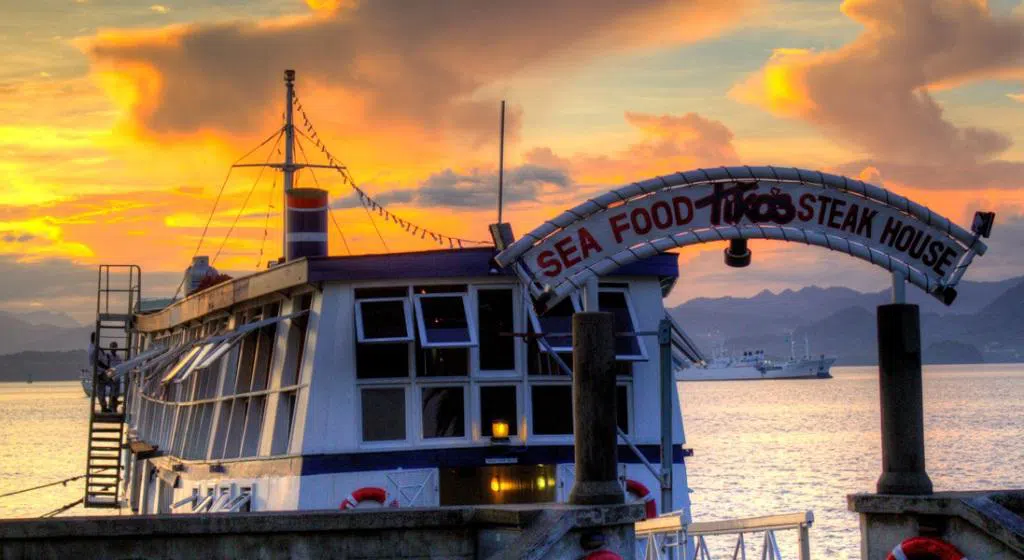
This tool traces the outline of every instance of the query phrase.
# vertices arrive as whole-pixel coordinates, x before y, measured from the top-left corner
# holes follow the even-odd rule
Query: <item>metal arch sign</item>
[[[921,205],[876,186],[840,176],[792,168],[758,167],[723,167],[658,177],[622,187],[570,209],[522,237],[497,255],[494,260],[503,267],[514,265],[517,273],[543,307],[550,307],[583,285],[590,278],[607,274],[624,265],[680,246],[734,239],[771,239],[815,245],[848,254],[904,276],[910,282],[950,304],[955,295],[954,288],[974,258],[987,250],[979,235],[966,230]]]

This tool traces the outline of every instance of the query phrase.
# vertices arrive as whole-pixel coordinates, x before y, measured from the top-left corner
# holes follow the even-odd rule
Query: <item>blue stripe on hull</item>
[[[574,462],[574,449],[572,445],[535,445],[501,449],[493,447],[479,447],[355,453],[312,455],[303,456],[302,475],[313,475],[369,471],[392,470],[400,468],[449,468],[483,466],[512,463],[525,465],[570,463]],[[656,445],[637,445],[648,461],[655,463],[660,462],[660,447]],[[642,463],[627,446],[618,446],[619,463],[636,464]],[[673,463],[684,463],[684,457],[692,455],[692,450],[674,446]]]

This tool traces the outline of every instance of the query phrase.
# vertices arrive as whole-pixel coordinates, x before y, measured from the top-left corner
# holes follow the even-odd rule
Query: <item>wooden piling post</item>
[[[877,483],[877,492],[881,494],[895,494],[918,495],[932,493],[932,483],[926,472],[925,461],[920,327],[918,305],[896,303],[877,307],[877,315],[883,472]]]
[[[568,502],[579,505],[618,504],[624,503],[624,492],[618,480],[615,383],[613,314],[604,312],[582,312],[573,315],[573,408],[575,443],[575,481]]]

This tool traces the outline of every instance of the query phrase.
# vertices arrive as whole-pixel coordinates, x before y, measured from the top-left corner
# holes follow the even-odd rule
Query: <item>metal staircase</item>
[[[93,365],[93,390],[90,402],[90,418],[84,506],[88,508],[116,508],[121,506],[121,483],[124,467],[125,427],[127,376],[109,383],[101,384],[99,379],[107,372],[98,366],[96,360]],[[103,351],[115,357],[118,364],[132,358],[135,350],[133,315],[141,298],[141,268],[135,265],[100,265],[98,273],[95,333],[97,353]],[[101,391],[107,391],[108,399],[101,399]]]

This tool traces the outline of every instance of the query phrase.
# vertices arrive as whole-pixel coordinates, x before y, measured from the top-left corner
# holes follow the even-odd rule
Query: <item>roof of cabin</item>
[[[156,311],[139,315],[137,321],[138,329],[145,332],[162,330],[253,298],[305,284],[325,282],[358,282],[380,280],[403,281],[421,279],[456,278],[473,278],[502,276],[515,277],[510,269],[496,269],[491,261],[496,249],[492,247],[479,248],[346,256],[313,257],[285,263],[266,270],[230,280],[198,292]],[[672,280],[678,277],[679,271],[675,253],[657,255],[627,265],[614,272],[611,276],[653,276],[663,280]]]

